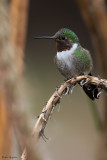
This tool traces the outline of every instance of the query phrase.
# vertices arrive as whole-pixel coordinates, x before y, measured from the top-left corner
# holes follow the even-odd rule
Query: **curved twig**
[[[65,93],[66,95],[67,89],[67,87],[70,86],[71,88],[79,82],[83,80],[87,80],[84,82],[87,82],[89,84],[93,84],[97,86],[97,87],[102,89],[106,91],[107,91],[107,80],[105,79],[100,79],[96,77],[85,75],[81,76],[79,76],[75,78],[70,79],[66,81],[58,88],[57,89],[50,98],[47,103],[44,107],[35,125],[33,130],[32,135],[35,139],[35,143],[37,143],[41,135],[43,135],[43,133],[49,118],[52,113],[52,112],[54,108],[57,104],[58,102],[59,104],[60,100]],[[27,160],[28,154],[26,149],[24,149],[24,151],[21,158],[23,159],[21,160]]]

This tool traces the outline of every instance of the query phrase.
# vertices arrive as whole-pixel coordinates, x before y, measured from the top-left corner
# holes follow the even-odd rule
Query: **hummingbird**
[[[62,28],[52,36],[46,36],[34,37],[34,39],[51,39],[55,41],[56,43],[57,54],[56,54],[55,58],[55,62],[57,66],[57,67],[62,75],[67,79],[69,79],[73,78],[77,76],[84,75],[90,75],[91,77],[91,72],[93,65],[92,58],[89,51],[88,50],[83,48],[80,44],[79,40],[76,34],[71,30],[66,28]],[[82,85],[79,83],[80,85],[83,89],[89,98],[93,99],[91,100],[98,99],[99,97],[99,92],[95,85],[93,84],[86,84]]]

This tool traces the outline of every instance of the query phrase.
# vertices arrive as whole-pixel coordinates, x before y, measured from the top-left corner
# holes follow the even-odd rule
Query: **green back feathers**
[[[75,56],[75,57],[78,61],[79,62],[85,65],[82,65],[87,68],[91,66],[89,65],[92,65],[92,60],[90,55],[88,51],[84,49],[80,46],[75,50],[74,54]]]

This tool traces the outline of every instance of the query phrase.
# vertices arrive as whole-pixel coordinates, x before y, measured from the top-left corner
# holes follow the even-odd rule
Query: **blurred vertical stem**
[[[77,2],[79,6],[81,12],[84,20],[87,26],[88,27],[91,34],[92,40],[96,55],[96,57],[98,61],[100,71],[100,75],[104,78],[107,78],[107,10],[106,1],[104,0],[77,0]],[[107,146],[106,148],[107,140],[107,97],[104,97],[104,111],[103,116],[104,114],[103,132],[103,144],[100,149],[100,155],[98,155],[98,159],[101,160],[107,160]]]
[[[23,60],[24,52],[25,44],[26,36],[27,22],[28,12],[28,8],[29,0],[11,0],[10,12],[11,20],[10,18],[11,31],[10,42],[13,46],[17,48],[19,52],[18,55],[19,53],[18,60],[18,67],[20,67],[20,73],[22,73],[23,67]]]
[[[10,154],[11,150],[11,135],[10,137],[11,130],[11,126],[8,118],[9,118],[7,113],[8,111],[6,110],[5,97],[4,93],[1,91],[0,92],[0,158],[2,158],[2,157]]]
[[[12,128],[12,111],[13,106],[17,111],[17,109],[19,105],[18,101],[21,101],[19,100],[18,91],[18,86],[20,86],[21,75],[23,70],[23,59],[25,43],[26,33],[27,16],[28,10],[28,0],[0,0],[0,159],[4,158],[2,156],[11,156],[12,138],[11,134]]]
[[[8,109],[6,103],[6,87],[5,89],[6,79],[7,69],[5,65],[4,59],[5,59],[4,57],[6,53],[6,49],[8,45],[9,29],[9,18],[7,12],[8,12],[8,8],[7,1],[5,0],[0,0],[0,159],[4,158],[2,157],[8,155],[9,155],[11,150],[11,135],[10,137],[11,129],[11,123],[8,114]]]
[[[92,38],[93,45],[96,52],[96,56],[98,60],[100,68],[101,68],[101,75],[105,78],[107,78],[107,53],[107,34],[107,10],[106,5],[104,0],[77,0],[78,3],[83,17],[90,31]]]
[[[15,112],[13,112],[13,114],[17,114],[16,116],[17,118],[13,119],[15,120],[14,124],[15,124],[14,130],[15,129],[17,133],[16,135],[19,136],[16,138],[20,141],[18,142],[23,144],[21,145],[24,145],[24,141],[22,133],[23,128],[21,123],[23,118],[20,116],[22,116],[20,112],[19,115],[17,113],[17,108],[19,108],[22,106],[20,102],[20,93],[18,92],[20,87],[21,87],[21,82],[24,65],[24,61],[23,61],[25,45],[26,40],[27,22],[28,14],[29,0],[11,0],[10,3],[10,32],[9,41],[10,47],[11,45],[15,56],[12,57],[14,57],[12,62],[11,67],[13,71],[12,71],[14,75],[10,80],[10,85],[8,88],[8,94],[11,95],[12,99],[12,102],[14,106]],[[11,89],[13,89],[13,90],[10,94]],[[17,119],[20,118],[20,121]]]

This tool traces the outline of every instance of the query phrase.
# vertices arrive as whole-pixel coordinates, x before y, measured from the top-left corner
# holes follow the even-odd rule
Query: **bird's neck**
[[[79,45],[79,43],[71,43],[71,41],[68,41],[67,43],[63,41],[57,41],[56,44],[57,52],[60,52],[70,50],[73,48],[76,48],[74,47]]]
[[[69,50],[73,47],[71,46],[66,46],[64,45],[56,44],[57,52],[61,52],[64,51]]]
[[[68,41],[68,42],[63,41],[59,40],[57,40],[56,43],[56,47],[58,52],[67,51],[65,50],[70,50],[72,48],[73,44]]]
[[[65,47],[64,49],[60,50],[57,49],[57,53],[62,53],[66,54],[70,53],[70,54],[74,53],[74,52],[77,48],[79,44],[77,43],[75,43],[71,46],[73,47],[67,47],[69,48]]]

